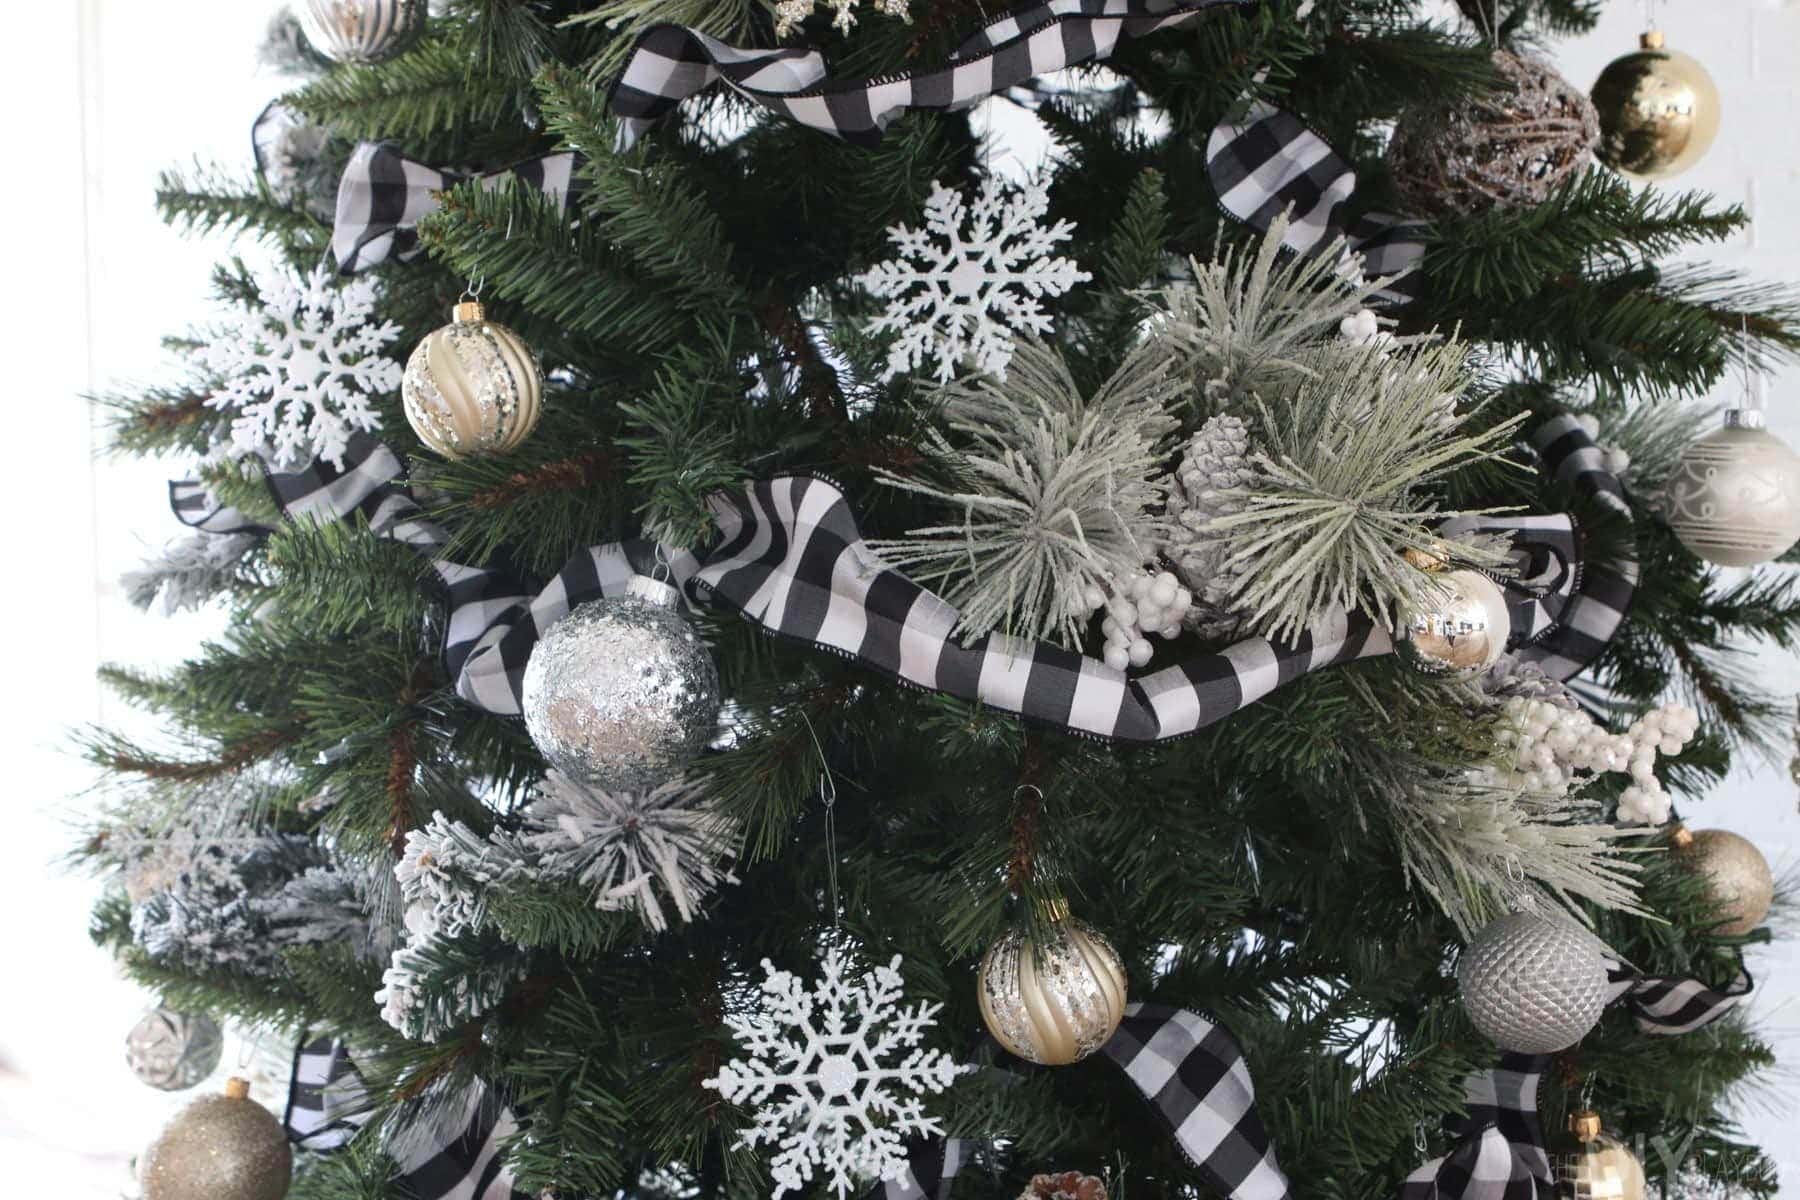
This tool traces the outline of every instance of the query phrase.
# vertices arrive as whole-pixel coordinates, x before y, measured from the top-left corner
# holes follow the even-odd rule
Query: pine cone
[[[1223,564],[1230,548],[1229,535],[1206,530],[1213,520],[1237,513],[1244,507],[1241,492],[1253,483],[1256,473],[1250,462],[1251,445],[1247,425],[1237,417],[1221,415],[1210,418],[1191,438],[1169,483],[1169,513],[1175,524],[1166,549],[1179,579],[1195,594],[1194,624],[1202,628],[1234,626],[1238,575]]]
[[[1027,1187],[1021,1192],[1019,1200],[1106,1200],[1107,1192],[1102,1179],[1072,1171],[1055,1174],[1041,1174],[1033,1176]]]

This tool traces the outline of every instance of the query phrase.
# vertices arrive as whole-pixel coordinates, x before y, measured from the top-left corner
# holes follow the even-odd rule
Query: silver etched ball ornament
[[[1476,571],[1458,570],[1429,575],[1415,601],[1402,608],[1395,630],[1395,650],[1402,660],[1425,674],[1471,675],[1492,667],[1503,654],[1510,632],[1510,618],[1503,594],[1492,580]]]
[[[1724,426],[1695,441],[1682,455],[1664,490],[1663,503],[1666,520],[1686,547],[1703,560],[1723,566],[1752,566],[1780,556],[1800,538],[1800,456],[1763,427],[1763,413],[1755,409],[1728,410]]]
[[[674,588],[639,575],[631,581],[625,595],[586,602],[555,623],[533,649],[522,682],[522,708],[528,731],[549,764],[564,773],[610,791],[648,791],[679,773],[715,736],[721,701],[717,669],[694,627],[676,608],[680,595]]]
[[[298,0],[295,10],[305,37],[318,53],[338,63],[369,64],[389,58],[408,48],[423,27],[427,13],[427,0]]]
[[[128,1034],[126,1042],[127,1065],[140,1081],[159,1090],[178,1091],[193,1087],[212,1074],[221,1060],[223,1044],[222,1031],[217,1023],[204,1014],[188,1014],[157,1006],[146,1011]]]
[[[1532,1054],[1554,1053],[1577,1043],[1597,1024],[1607,999],[1609,977],[1597,942],[1566,924],[1521,911],[1495,920],[1478,932],[1461,957],[1457,977],[1463,1004],[1476,1027],[1504,1050]]]
[[[402,401],[409,424],[427,446],[448,458],[504,453],[516,448],[539,422],[542,404],[542,372],[533,354],[519,336],[504,326],[486,319],[482,304],[468,300],[454,306],[452,323],[435,330],[419,343],[409,358],[402,380]]]
[[[1086,1057],[1108,1041],[1121,1022],[1126,1002],[1127,979],[1123,965],[1110,943],[1091,927],[1068,916],[1066,907],[1057,907],[1040,924],[1041,941],[1035,941],[1020,929],[1011,930],[989,948],[978,971],[978,1000],[983,1021],[992,1036],[1010,1053],[1042,1065],[1066,1065]]]

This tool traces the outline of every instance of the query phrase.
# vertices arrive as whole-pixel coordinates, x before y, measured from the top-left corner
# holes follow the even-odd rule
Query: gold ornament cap
[[[485,320],[485,308],[478,300],[463,300],[454,305],[452,312],[453,321],[457,323],[473,323]]]
[[[1598,1139],[1603,1132],[1602,1119],[1596,1111],[1583,1109],[1571,1112],[1568,1117],[1568,1131],[1578,1141],[1584,1143],[1592,1142]]]
[[[1069,919],[1071,911],[1066,898],[1056,897],[1037,901],[1035,907],[1038,919],[1051,924],[1060,923]]]
[[[1669,834],[1669,842],[1672,848],[1679,850],[1685,850],[1691,847],[1695,840],[1694,834],[1684,826],[1677,824]]]
[[[1662,31],[1653,29],[1640,35],[1640,48],[1647,50],[1655,50],[1662,49],[1665,44],[1665,36]]]
[[[227,1079],[224,1086],[224,1094],[228,1099],[243,1100],[248,1099],[250,1087],[249,1081],[241,1077],[234,1076]]]

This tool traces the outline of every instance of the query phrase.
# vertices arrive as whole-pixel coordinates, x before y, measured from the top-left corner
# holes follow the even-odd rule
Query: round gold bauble
[[[978,983],[980,1011],[988,1031],[1007,1051],[1041,1065],[1064,1065],[1080,1060],[1100,1048],[1115,1032],[1124,1014],[1127,981],[1121,960],[1105,938],[1084,923],[1069,917],[1065,906],[1046,912],[1037,940],[1015,928],[990,947],[981,964]]]
[[[1601,137],[1595,154],[1601,161],[1627,175],[1641,179],[1662,179],[1684,172],[1703,156],[1716,137],[1720,119],[1720,101],[1716,85],[1704,67],[1689,55],[1666,48],[1662,33],[1655,31],[1643,34],[1639,50],[1616,59],[1602,71],[1590,94],[1599,118]]]
[[[1588,163],[1600,126],[1590,100],[1541,59],[1500,50],[1493,53],[1493,64],[1504,85],[1500,91],[1451,108],[1420,109],[1401,117],[1389,145],[1386,157],[1397,189],[1406,202],[1406,210],[1430,215],[1471,215],[1495,208],[1534,206],[1543,202],[1560,182]]]
[[[235,1077],[227,1082],[225,1093],[200,1098],[179,1111],[140,1158],[138,1172],[144,1200],[282,1200],[289,1188],[292,1163],[291,1151],[281,1123],[262,1106],[248,1098],[248,1083]]]
[[[364,64],[382,61],[407,48],[422,28],[427,14],[427,0],[298,0],[296,8],[302,31],[315,51],[336,62]]]
[[[504,453],[517,447],[536,425],[541,413],[542,375],[533,353],[513,331],[486,319],[482,305],[468,300],[455,306],[452,323],[431,333],[416,347],[408,361],[402,381],[402,399],[409,424],[426,445],[448,458]]]
[[[1662,491],[1664,517],[1686,547],[1701,559],[1723,566],[1750,566],[1776,559],[1800,538],[1800,456],[1764,428],[1760,409],[1736,409],[1726,412],[1724,426],[1696,440],[1683,453]]]
[[[1741,936],[1756,928],[1767,916],[1773,902],[1774,882],[1768,861],[1752,842],[1728,830],[1677,830],[1670,839],[1679,862],[1706,877],[1717,916],[1724,920],[1714,931],[1729,936]]]
[[[1491,667],[1503,653],[1510,633],[1510,617],[1500,587],[1483,574],[1468,569],[1430,574],[1421,581],[1419,595],[1401,610],[1394,635],[1396,653],[1407,663],[1427,675],[1470,675]]]
[[[1570,1112],[1567,1132],[1553,1141],[1549,1149],[1552,1176],[1558,1200],[1645,1200],[1646,1180],[1641,1164],[1623,1144],[1603,1132],[1599,1115],[1590,1110]]]

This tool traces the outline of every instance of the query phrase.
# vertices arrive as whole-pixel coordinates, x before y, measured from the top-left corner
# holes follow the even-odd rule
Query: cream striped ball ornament
[[[1043,909],[1036,940],[1020,929],[1012,929],[988,950],[979,968],[979,1007],[986,1029],[1008,1051],[1032,1063],[1061,1066],[1081,1060],[1100,1048],[1116,1032],[1124,1013],[1127,981],[1122,961],[1104,937],[1083,922],[1070,918],[1066,904],[1057,900]]]
[[[1761,409],[1747,408],[1726,411],[1723,427],[1697,440],[1684,452],[1664,491],[1666,520],[1686,547],[1700,558],[1720,566],[1749,567],[1778,557],[1800,539],[1800,456],[1765,428]]]
[[[367,64],[385,60],[407,48],[424,26],[428,0],[297,0],[296,11],[304,36],[318,53],[338,63]]]
[[[533,430],[541,414],[542,376],[534,355],[519,337],[507,327],[487,320],[481,303],[466,300],[455,305],[452,323],[436,330],[419,343],[409,359],[401,382],[405,414],[413,430],[427,446],[450,459],[510,452]]]

